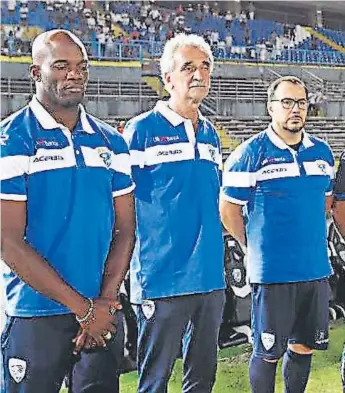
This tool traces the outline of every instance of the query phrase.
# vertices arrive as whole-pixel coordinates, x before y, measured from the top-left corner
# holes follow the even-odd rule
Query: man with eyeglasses
[[[286,393],[301,393],[305,391],[309,375],[313,349],[326,350],[328,342],[328,277],[332,273],[327,253],[326,211],[330,210],[334,167],[334,159],[329,146],[323,141],[306,133],[304,129],[308,106],[308,92],[303,82],[295,77],[287,76],[274,81],[268,89],[268,111],[272,121],[268,128],[242,144],[232,153],[225,164],[221,200],[221,213],[224,226],[239,241],[247,247],[247,265],[249,278],[252,288],[252,312],[253,352],[249,366],[249,376],[253,393],[274,393],[276,368],[279,358],[283,356],[283,375]]]

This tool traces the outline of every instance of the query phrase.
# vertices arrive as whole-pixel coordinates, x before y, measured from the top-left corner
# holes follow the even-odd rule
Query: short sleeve
[[[23,138],[20,134],[18,129],[14,130],[7,129],[1,126],[0,135],[1,148],[0,149],[0,168],[1,191],[0,195],[2,200],[25,201],[27,200],[27,193],[26,180],[29,169],[30,155],[30,151],[28,143]]]
[[[248,143],[245,143],[236,148],[236,149],[228,158],[225,163],[223,173],[222,187],[221,198],[233,203],[241,205],[244,205],[248,202],[251,190],[256,184],[256,180],[252,149]]]
[[[128,148],[126,143],[122,136],[117,135],[113,142],[113,148],[111,164],[111,169],[113,173],[112,187],[113,197],[121,196],[129,193],[133,191],[135,187],[132,179],[131,170],[130,157]]]
[[[334,190],[334,195],[336,199],[340,200],[345,201],[345,151],[344,151],[341,156],[336,176]]]
[[[328,165],[327,171],[329,176],[329,182],[328,186],[326,190],[326,196],[331,196],[333,193],[335,177],[335,163],[333,154],[331,148],[327,145],[329,150],[329,154]]]
[[[143,133],[139,133],[139,127],[140,123],[134,119],[131,119],[126,125],[123,135],[128,145],[129,150],[130,154],[130,162],[132,167],[138,167],[143,168],[145,164],[145,148],[144,137]]]

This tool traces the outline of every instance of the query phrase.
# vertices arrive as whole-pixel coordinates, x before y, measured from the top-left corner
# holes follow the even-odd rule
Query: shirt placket
[[[62,127],[62,131],[67,138],[71,147],[73,151],[77,169],[78,168],[82,168],[85,167],[85,162],[83,157],[81,148],[80,143],[79,132],[77,131],[71,132],[68,128],[64,127],[63,129]]]

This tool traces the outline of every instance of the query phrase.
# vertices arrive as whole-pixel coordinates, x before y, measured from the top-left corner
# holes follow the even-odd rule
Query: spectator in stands
[[[155,109],[128,121],[124,135],[128,140],[131,152],[133,176],[136,184],[135,196],[137,212],[137,244],[131,263],[131,302],[136,305],[138,328],[138,392],[162,393],[166,391],[175,360],[180,355],[181,343],[184,363],[183,391],[193,393],[210,393],[215,380],[217,361],[217,341],[224,300],[224,288],[223,245],[221,224],[219,219],[218,200],[220,183],[219,170],[222,161],[218,136],[214,127],[197,109],[208,93],[213,65],[213,57],[209,45],[200,37],[193,35],[178,35],[166,43],[161,60],[161,71],[165,86],[170,95],[169,102],[158,101]],[[196,147],[199,153],[195,155]]]
[[[10,15],[15,13],[16,5],[16,0],[8,0],[7,3],[8,10]]]
[[[15,55],[16,54],[15,45],[15,38],[14,33],[11,29],[8,34],[7,40],[8,54],[10,57]]]
[[[251,44],[251,31],[249,27],[247,26],[246,25],[243,37],[245,46],[250,46]]]
[[[203,10],[205,15],[208,15],[209,13],[210,8],[208,2],[205,2],[203,5]]]
[[[4,389],[7,393],[22,392],[57,392],[66,374],[71,373],[74,393],[100,392],[105,393],[119,392],[118,368],[123,348],[123,334],[122,317],[119,313],[118,291],[127,268],[133,246],[135,225],[132,192],[134,186],[131,179],[128,149],[123,139],[114,129],[87,113],[81,105],[88,78],[88,61],[85,47],[74,35],[64,30],[52,30],[37,37],[33,45],[30,73],[36,87],[36,95],[30,104],[1,123],[2,134],[7,136],[1,148],[2,186],[1,203],[2,221],[2,258],[9,267],[4,276],[8,297],[6,307],[7,319],[6,344],[2,346]],[[78,359],[72,355],[74,344],[77,351],[85,347],[88,351],[82,350]]]
[[[242,10],[240,14],[238,19],[240,24],[240,26],[244,27],[247,23],[247,16],[244,10]]]
[[[338,169],[335,184],[334,193],[333,216],[339,231],[345,240],[345,149],[340,158],[339,168]],[[343,393],[345,393],[345,345],[344,345],[342,357],[341,370],[341,374],[343,389]]]
[[[201,22],[202,22],[204,16],[201,8],[201,4],[197,4],[197,8],[195,13],[195,17],[196,21],[200,23]]]
[[[279,358],[283,356],[283,375],[286,392],[301,393],[305,391],[309,375],[313,349],[326,350],[328,343],[328,313],[329,295],[328,278],[331,272],[327,249],[326,212],[330,210],[334,167],[334,160],[330,147],[324,142],[304,132],[308,103],[307,89],[302,81],[294,77],[287,76],[274,81],[269,88],[267,109],[273,121],[268,128],[238,147],[226,161],[221,200],[221,214],[225,228],[247,249],[247,262],[249,279],[252,286],[252,306],[253,352],[249,367],[250,382],[253,393],[263,393],[274,392],[276,368]]]
[[[124,121],[120,121],[119,125],[117,129],[117,131],[121,134],[123,134],[125,128],[126,122]]]
[[[225,38],[225,42],[227,51],[227,53],[230,53],[233,42],[233,36],[231,34],[227,34]]]
[[[28,15],[29,10],[28,8],[27,1],[21,1],[20,8],[20,18],[22,23],[26,23]]]
[[[23,31],[23,27],[19,26],[16,27],[15,36],[15,44],[16,52],[23,53],[23,44],[22,39]]]
[[[253,3],[254,2],[250,2],[248,8],[248,12],[249,18],[250,20],[254,20],[255,18],[255,13],[256,9]]]
[[[184,14],[184,10],[182,4],[179,4],[179,5],[176,10],[176,15],[178,16],[182,16]]]
[[[313,116],[320,116],[318,117],[324,116],[327,110],[327,98],[323,93],[322,88],[317,88],[316,92],[315,92],[311,94],[309,102],[310,106],[310,114]]]
[[[106,37],[105,32],[104,34],[103,28],[102,26],[98,26],[97,31],[98,53],[98,57],[99,59],[103,57],[104,57],[105,53]]]
[[[106,34],[105,39],[106,40],[105,45],[105,57],[108,58],[113,58],[115,54],[114,47],[114,43],[113,36],[111,32],[110,32]]]
[[[230,29],[232,25],[233,20],[233,16],[230,10],[228,10],[225,16],[225,27],[228,29]]]

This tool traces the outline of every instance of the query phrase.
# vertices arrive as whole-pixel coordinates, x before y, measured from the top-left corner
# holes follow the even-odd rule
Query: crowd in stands
[[[273,22],[256,20],[255,4],[250,3],[246,9],[234,14],[221,8],[217,2],[206,2],[195,4],[181,3],[176,9],[168,8],[168,3],[162,7],[153,0],[145,1],[97,1],[71,0],[45,0],[40,2],[24,0],[10,0],[2,3],[1,47],[2,53],[12,56],[30,52],[30,45],[35,35],[44,30],[59,27],[71,30],[86,44],[89,54],[95,58],[117,58],[121,55],[124,59],[139,58],[144,52],[158,58],[166,40],[180,32],[201,34],[211,46],[215,57],[227,59],[247,59],[257,61],[272,61],[289,59],[285,53],[292,49],[313,50],[334,50],[330,48],[325,48],[325,44],[313,36],[306,36],[305,30],[301,26],[283,25]]]

